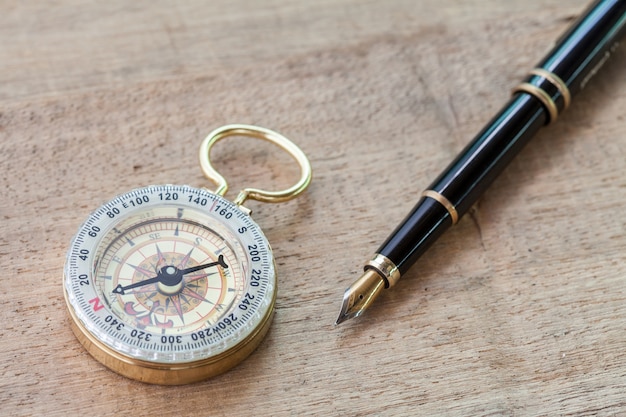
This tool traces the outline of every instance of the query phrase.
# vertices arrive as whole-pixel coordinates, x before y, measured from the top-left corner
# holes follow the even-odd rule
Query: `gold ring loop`
[[[563,109],[564,110],[568,108],[571,102],[571,94],[568,87],[562,79],[557,75],[553,73],[542,68],[535,68],[529,72],[530,74],[539,76],[544,78],[554,85],[558,90],[562,96],[564,104]]]
[[[557,119],[558,115],[558,111],[557,107],[555,103],[549,95],[549,94],[540,88],[532,84],[528,83],[522,83],[513,89],[513,93],[520,92],[525,92],[531,95],[539,100],[545,107],[549,113],[549,117],[548,124],[552,123]]]
[[[274,131],[257,126],[240,124],[232,124],[223,126],[213,131],[205,138],[200,147],[199,156],[200,164],[205,176],[217,185],[216,194],[223,196],[228,190],[228,184],[224,177],[213,168],[210,159],[210,151],[213,145],[222,139],[231,136],[244,136],[254,138],[263,139],[276,145],[291,155],[301,168],[301,176],[298,182],[290,188],[280,191],[268,191],[252,188],[244,188],[233,202],[239,206],[243,204],[248,198],[263,202],[276,203],[287,201],[295,197],[307,188],[311,181],[312,175],[312,170],[309,160],[301,149],[284,136]]]
[[[422,192],[422,197],[429,197],[435,200],[441,204],[449,213],[451,217],[452,223],[454,225],[457,223],[459,218],[458,213],[454,205],[444,196],[438,192],[431,190],[426,190]]]

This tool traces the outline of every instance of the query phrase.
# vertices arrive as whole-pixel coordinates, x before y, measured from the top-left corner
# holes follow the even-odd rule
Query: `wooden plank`
[[[558,123],[540,133],[477,204],[392,291],[387,291],[364,317],[333,327],[344,289],[357,277],[363,263],[414,203],[415,197],[508,98],[509,93],[587,2],[471,0],[405,1],[239,2],[140,3],[63,1],[54,6],[8,1],[0,18],[0,167],[0,259],[4,288],[0,295],[0,399],[2,415],[167,415],[620,415],[626,413],[626,284],[624,199],[626,159],[626,51],[622,46]],[[69,329],[60,280],[69,240],[92,209],[119,193],[156,182],[208,186],[196,162],[199,143],[212,128],[238,122],[259,124],[290,136],[311,157],[315,180],[302,198],[276,206],[250,204],[273,246],[279,272],[277,313],[268,337],[248,360],[222,376],[190,386],[162,387],[136,383],[108,371],[85,352]],[[224,144],[215,151],[235,190],[249,184],[279,186],[290,183],[298,171],[268,145],[244,140]]]

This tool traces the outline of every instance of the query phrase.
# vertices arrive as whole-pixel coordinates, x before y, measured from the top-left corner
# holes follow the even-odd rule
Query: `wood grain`
[[[626,199],[626,50],[622,46],[558,122],[539,134],[455,228],[451,229],[394,289],[385,293],[364,317],[333,327],[344,289],[357,277],[363,263],[411,207],[418,194],[508,98],[509,91],[541,57],[587,3],[583,1],[424,0],[287,2],[283,1],[93,2],[70,0],[50,4],[6,1],[0,19],[0,266],[3,272],[0,304],[0,415],[247,415],[454,416],[537,415],[626,416],[626,221],[623,216]],[[276,254],[280,283],[275,320],[267,338],[250,358],[229,373],[191,386],[161,387],[132,382],[107,370],[87,354],[69,330],[61,283],[64,258],[71,237],[92,209],[121,192],[159,182],[206,186],[195,157],[201,140],[211,130],[225,123],[253,123],[278,130],[298,143],[311,159],[315,180],[302,198],[278,206],[253,205],[253,218],[264,228]],[[233,187],[288,184],[298,171],[262,142],[231,142],[216,150]]]

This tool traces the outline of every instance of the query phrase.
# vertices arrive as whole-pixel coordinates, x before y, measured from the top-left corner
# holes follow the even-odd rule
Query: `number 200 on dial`
[[[276,289],[275,265],[269,244],[257,224],[234,204],[208,191],[187,186],[162,185],[145,187],[118,196],[92,213],[72,241],[65,268],[64,287],[74,333],[89,352],[104,365],[125,376],[145,382],[171,385],[198,381],[223,372],[238,364],[256,348],[269,328],[274,308]]]

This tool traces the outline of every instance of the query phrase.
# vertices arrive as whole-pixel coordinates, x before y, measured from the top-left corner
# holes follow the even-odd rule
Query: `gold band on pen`
[[[513,89],[513,93],[520,92],[525,92],[533,96],[539,100],[544,106],[548,112],[549,116],[548,124],[552,123],[557,119],[558,115],[558,109],[555,103],[548,93],[547,93],[542,89],[532,84],[528,83],[522,83]]]
[[[438,192],[431,190],[426,190],[422,193],[422,197],[428,197],[433,199],[440,203],[448,212],[450,215],[453,226],[457,223],[459,218],[458,213],[455,206],[444,196]]]
[[[522,92],[528,93],[539,100],[544,106],[548,112],[549,116],[548,124],[552,123],[557,119],[559,112],[557,105],[551,96],[543,89],[533,84],[527,82],[523,82],[513,89],[513,93]],[[568,108],[571,102],[571,92],[563,80],[557,75],[543,68],[535,68],[530,71],[531,75],[542,77],[554,86],[563,98],[563,108],[561,112]]]
[[[564,105],[563,106],[563,111],[567,109],[571,102],[571,94],[567,86],[563,80],[557,75],[553,73],[542,68],[535,68],[529,72],[530,74],[542,77],[554,85],[559,91],[563,98]]]
[[[401,276],[400,272],[398,268],[390,259],[383,255],[377,253],[366,265],[366,269],[372,268],[378,271],[384,275],[386,282],[387,280],[388,287],[392,287],[397,283]]]

